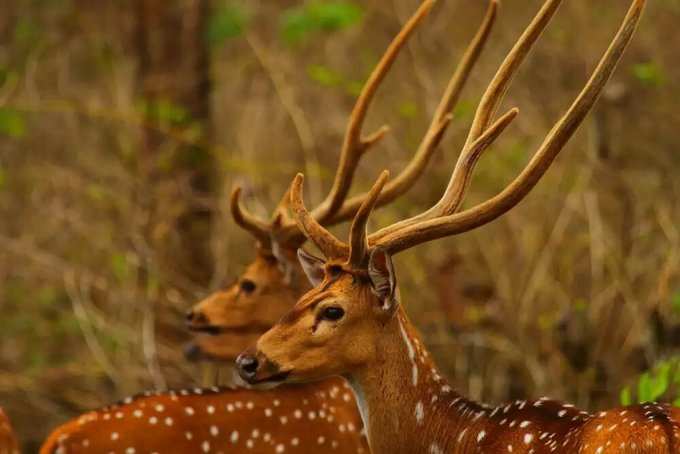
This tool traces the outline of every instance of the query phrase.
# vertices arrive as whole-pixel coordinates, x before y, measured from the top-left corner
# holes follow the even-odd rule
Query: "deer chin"
[[[184,345],[183,350],[184,356],[186,360],[196,363],[201,362],[228,363],[232,360],[219,355],[210,353],[206,350],[196,341],[189,341]]]
[[[252,389],[259,391],[268,391],[284,384],[292,383],[289,379],[290,374],[279,374],[285,376],[279,377],[274,376],[253,382],[250,382],[244,379],[237,370],[233,370],[232,383],[238,388]]]
[[[273,374],[257,374],[256,376],[250,377],[245,376],[239,373],[239,374],[244,381],[251,386],[259,388],[266,387],[274,387],[284,383],[288,382],[290,375],[294,371],[290,370],[288,371],[280,372]]]

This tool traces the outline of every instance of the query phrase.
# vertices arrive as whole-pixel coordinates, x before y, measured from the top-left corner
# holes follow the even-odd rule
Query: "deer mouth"
[[[215,336],[223,334],[246,335],[260,335],[269,330],[272,325],[263,323],[255,323],[237,326],[229,326],[210,324],[205,324],[187,323],[187,328],[190,332]]]
[[[216,336],[222,333],[222,327],[217,325],[203,324],[187,323],[187,329],[192,332],[197,333],[207,334]]]
[[[268,377],[263,377],[256,379],[256,381],[250,384],[258,384],[271,383],[273,384],[285,382],[288,378],[292,372],[292,370],[287,370],[289,371],[282,372],[272,375]]]

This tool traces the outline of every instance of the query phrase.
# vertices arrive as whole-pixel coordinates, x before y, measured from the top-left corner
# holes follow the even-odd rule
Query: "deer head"
[[[274,256],[270,251],[257,248],[255,259],[247,267],[234,283],[211,294],[193,307],[187,314],[187,327],[198,335],[186,349],[186,356],[191,359],[209,359],[225,361],[233,360],[241,351],[275,323],[294,303],[301,293],[307,290],[309,285],[287,248],[283,250],[283,258]]]
[[[231,206],[232,215],[237,224],[252,234],[258,242],[256,258],[232,286],[211,295],[196,305],[186,316],[189,329],[201,335],[187,348],[189,358],[209,358],[233,361],[237,354],[269,328],[291,308],[299,296],[310,287],[296,258],[296,250],[307,240],[289,214],[290,197],[287,192],[269,221],[259,219],[240,205],[240,191],[237,187],[232,195]],[[361,139],[361,131],[368,107],[380,83],[386,75],[400,50],[433,6],[434,1],[426,0],[406,24],[390,45],[365,86],[351,115],[342,148],[339,166],[329,195],[309,215],[322,225],[329,226],[351,219],[370,194],[366,193],[347,198],[354,172],[361,156],[385,134],[386,126],[366,138]],[[407,191],[422,173],[428,161],[440,142],[451,120],[451,114],[488,38],[496,16],[497,4],[495,0],[490,2],[486,16],[455,71],[442,97],[429,127],[411,160],[398,176],[386,185],[375,201],[376,206],[385,205]]]
[[[309,281],[316,287],[303,296],[290,312],[281,319],[275,327],[264,335],[257,343],[257,353],[241,355],[238,362],[243,377],[252,382],[284,380],[303,381],[354,372],[354,368],[369,365],[378,360],[376,346],[383,326],[392,318],[398,305],[398,297],[393,267],[390,259],[383,249],[363,250],[366,245],[359,239],[352,250],[334,238],[326,237],[322,244],[329,260],[316,257],[301,249],[298,255]],[[353,238],[365,225],[365,220],[387,179],[385,171],[358,213],[350,231]],[[291,194],[295,199],[296,210],[306,211],[302,204],[301,193],[302,176],[297,176]]]

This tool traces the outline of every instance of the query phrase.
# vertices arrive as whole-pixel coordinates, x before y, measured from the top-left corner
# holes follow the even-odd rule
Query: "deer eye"
[[[256,285],[252,280],[248,279],[242,279],[240,283],[240,290],[247,294],[250,294],[256,290]]]
[[[329,276],[334,278],[339,276],[343,271],[343,270],[342,266],[338,265],[332,265],[327,268],[327,272]]]
[[[330,306],[323,309],[320,315],[320,319],[331,321],[337,321],[341,319],[345,314],[345,310],[340,307]]]

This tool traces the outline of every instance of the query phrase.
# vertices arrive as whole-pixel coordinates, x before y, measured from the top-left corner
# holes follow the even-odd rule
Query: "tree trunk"
[[[140,194],[148,210],[147,240],[164,275],[181,276],[180,282],[190,279],[192,284],[205,285],[210,279],[213,261],[210,252],[210,235],[212,216],[210,198],[214,193],[216,164],[207,146],[210,136],[210,99],[211,87],[209,61],[209,50],[204,39],[209,15],[209,0],[140,0],[136,3],[138,22],[138,86],[146,115],[147,127],[143,129],[142,150],[139,163],[143,194]]]

